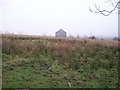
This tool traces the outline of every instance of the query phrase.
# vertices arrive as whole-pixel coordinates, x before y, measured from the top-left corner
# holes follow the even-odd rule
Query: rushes
[[[117,48],[118,46],[117,47],[118,42],[112,41],[95,40],[87,39],[71,39],[61,38],[43,37],[39,37],[25,36],[3,35],[3,40],[2,38],[3,44],[2,42],[3,49],[2,47],[3,53],[19,55],[23,55],[24,57],[33,56],[39,56],[43,54],[45,55],[49,55],[50,53],[54,59],[58,59],[62,60],[66,62],[70,62],[68,61],[73,57],[80,57],[78,58],[89,56],[94,56],[97,52],[102,50],[102,48],[108,47],[106,48],[113,48],[113,47]],[[104,54],[105,52],[105,56],[107,59],[111,58],[111,55],[108,55],[106,50],[106,52],[103,51]],[[25,40],[22,38],[26,38]],[[108,52],[108,53],[112,54],[109,52]]]
[[[98,64],[97,66],[99,59],[98,61],[95,59],[98,55],[98,60],[101,56],[101,58],[106,59],[112,59],[113,53],[115,53],[117,48],[118,48],[118,42],[114,41],[95,40],[87,39],[73,39],[61,38],[45,37],[21,36],[3,35],[3,44],[2,42],[3,49],[2,47],[3,53],[9,54],[14,56],[15,55],[19,55],[26,58],[28,57],[32,57],[32,56],[36,57],[40,57],[42,55],[49,56],[54,60],[58,60],[61,64],[65,64],[68,63],[71,68],[75,69],[79,68],[79,65],[81,65],[81,59],[82,57],[82,62],[86,63],[89,57],[90,57],[94,59],[93,64],[95,66],[91,66],[95,68],[99,66]]]
[[[35,85],[34,87],[46,87],[44,86],[53,87],[72,87],[70,88],[77,87],[97,87],[95,88],[102,87],[116,87],[117,80],[118,76],[118,56],[120,48],[118,46],[118,42],[116,41],[100,40],[94,39],[96,40],[86,39],[77,39],[61,38],[47,37],[27,36],[7,35],[3,35],[2,41],[3,61],[3,83],[3,87],[11,87],[13,86],[20,87],[20,82],[23,83],[23,87],[33,87],[33,85]],[[18,79],[22,79],[21,81]],[[12,82],[10,81],[13,80]]]

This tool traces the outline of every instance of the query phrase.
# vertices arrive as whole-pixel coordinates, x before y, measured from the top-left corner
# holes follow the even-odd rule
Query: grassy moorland
[[[27,36],[17,35],[2,35],[2,62],[3,81],[2,86],[3,84],[3,88],[113,88],[118,87],[118,54],[120,54],[120,47],[118,47],[118,41],[106,40],[78,39],[61,38],[47,37]]]

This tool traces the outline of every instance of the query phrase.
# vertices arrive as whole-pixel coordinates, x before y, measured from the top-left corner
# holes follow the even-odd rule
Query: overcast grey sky
[[[94,35],[98,37],[113,37],[118,36],[118,15],[115,13],[118,11],[116,11],[109,16],[107,16],[107,17],[100,14],[91,13],[89,10],[89,5],[94,11],[94,5],[95,3],[99,6],[104,9],[112,9],[111,4],[109,3],[105,3],[105,0],[0,0],[0,31],[3,32],[20,33],[26,34],[41,35],[49,35],[54,36],[55,32],[61,28],[67,32],[67,36],[71,34],[75,36],[76,35],[84,36]]]

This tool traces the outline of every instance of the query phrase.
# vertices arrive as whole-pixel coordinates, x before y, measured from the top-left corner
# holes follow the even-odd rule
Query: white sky
[[[54,36],[56,31],[60,29],[61,28],[67,32],[67,36],[68,35],[72,34],[73,36],[78,35],[82,36],[87,35],[85,36],[90,36],[90,34],[94,35],[98,37],[113,37],[118,36],[118,16],[115,12],[108,16],[107,17],[100,14],[91,13],[89,10],[89,7],[90,5],[92,9],[94,9],[94,5],[95,3],[102,8],[107,9],[109,9],[113,8],[109,6],[112,5],[109,3],[105,3],[105,0],[0,0],[0,31],[3,32],[20,33],[26,34],[41,35],[49,35]]]

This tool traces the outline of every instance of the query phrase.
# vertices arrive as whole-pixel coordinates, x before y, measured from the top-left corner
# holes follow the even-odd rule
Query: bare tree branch
[[[118,4],[117,7],[112,3],[114,2],[111,2],[111,5],[114,7],[118,8],[119,10],[120,8]],[[120,3],[120,2],[119,1],[119,3]]]
[[[120,0],[119,0],[114,7],[113,3],[112,4],[112,5],[114,8],[110,11],[106,10],[100,10],[100,7],[97,7],[96,3],[95,5],[96,11],[93,11],[89,6],[89,9],[90,11],[95,13],[99,13],[105,16],[109,16],[112,12],[116,10],[117,9],[115,8],[120,9],[119,4],[120,4]],[[106,1],[108,2],[112,1],[110,0]],[[119,13],[119,12],[118,11],[118,13]],[[106,15],[106,13],[107,13],[107,14]]]

